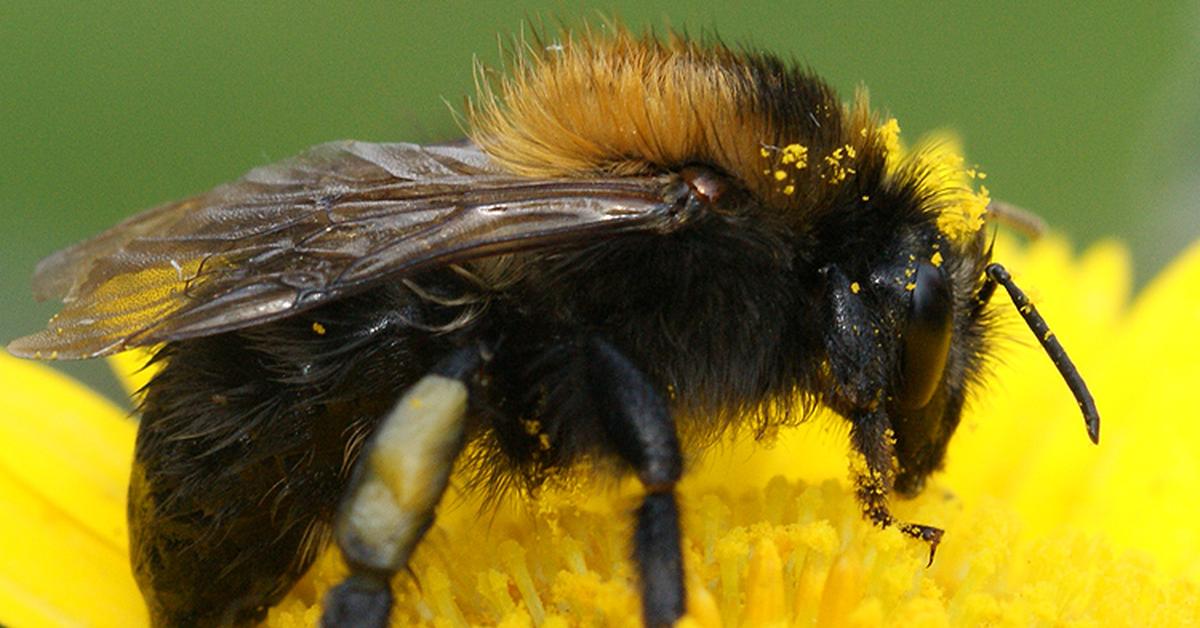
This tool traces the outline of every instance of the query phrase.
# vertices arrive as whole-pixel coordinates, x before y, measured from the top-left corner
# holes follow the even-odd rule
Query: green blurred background
[[[1194,1],[1065,5],[1035,1],[921,8],[894,3],[715,3],[691,6],[654,2],[360,3],[339,8],[222,2],[157,4],[128,2],[0,5],[0,285],[0,335],[5,340],[39,329],[56,308],[29,298],[28,275],[41,256],[99,231],[134,211],[205,189],[320,142],[346,138],[382,141],[447,139],[458,132],[446,103],[461,109],[462,97],[472,91],[471,59],[498,60],[498,37],[518,31],[526,18],[549,14],[573,23],[613,10],[633,27],[666,25],[716,31],[728,42],[749,44],[798,59],[818,71],[847,96],[860,84],[870,86],[873,103],[899,117],[905,139],[939,128],[955,129],[965,140],[969,160],[984,167],[992,195],[1037,211],[1080,245],[1111,236],[1130,242],[1141,282],[1200,233],[1200,156],[1200,9]],[[67,363],[64,369],[114,397],[119,394],[102,363]]]

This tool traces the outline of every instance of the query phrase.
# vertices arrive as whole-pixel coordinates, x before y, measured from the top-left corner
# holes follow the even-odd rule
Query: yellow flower
[[[1014,341],[1003,346],[987,387],[976,396],[950,448],[946,465],[917,500],[895,502],[896,515],[948,530],[933,567],[925,568],[926,548],[893,530],[876,530],[863,521],[846,479],[845,421],[829,416],[780,435],[773,446],[741,441],[693,458],[682,491],[689,598],[688,626],[841,625],[1184,625],[1200,619],[1200,505],[1195,488],[1200,482],[1200,333],[1200,243],[1192,247],[1129,305],[1130,271],[1127,251],[1115,242],[1096,245],[1076,260],[1061,239],[1049,238],[1023,248],[1002,239],[996,256],[1019,276],[1088,380],[1104,418],[1101,446],[1091,446],[1071,396],[1009,305],[996,299]],[[42,366],[0,356],[0,378],[4,383],[0,464],[0,624],[19,626],[83,623],[118,626],[146,623],[127,565],[123,500],[134,427],[113,406]],[[629,515],[638,495],[636,484],[597,479],[565,483],[532,502],[510,497],[481,515],[472,496],[451,495],[411,565],[416,578],[398,577],[396,621],[401,625],[628,625],[639,615],[628,554]],[[322,592],[345,572],[332,550],[267,618],[272,626],[312,626]]]
[[[129,569],[124,506],[136,425],[111,403],[47,367],[0,354],[0,381],[5,385],[0,397],[0,548],[0,624],[17,627],[92,623],[101,626],[128,626],[148,623]]]

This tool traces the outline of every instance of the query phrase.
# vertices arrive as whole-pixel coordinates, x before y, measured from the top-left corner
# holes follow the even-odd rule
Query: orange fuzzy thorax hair
[[[470,137],[499,164],[514,173],[538,177],[640,174],[673,170],[690,163],[701,163],[725,171],[763,202],[782,207],[810,208],[833,194],[854,194],[855,174],[865,167],[881,174],[888,149],[888,132],[871,113],[862,94],[848,108],[820,79],[768,55],[735,51],[719,44],[708,45],[673,36],[664,41],[651,36],[636,36],[617,26],[609,33],[565,34],[555,43],[536,42],[521,46],[511,76],[493,82],[481,72],[478,99],[470,106]]]

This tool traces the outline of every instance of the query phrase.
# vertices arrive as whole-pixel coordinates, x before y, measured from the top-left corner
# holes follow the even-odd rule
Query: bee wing
[[[533,179],[500,172],[479,149],[467,143],[429,146],[340,142],[322,145],[292,159],[253,170],[241,179],[198,196],[148,210],[93,238],[44,259],[35,270],[34,289],[38,298],[61,297],[65,306],[41,332],[12,341],[8,350],[17,355],[46,358],[87,358],[113,353],[127,348],[213,334],[289,316],[390,277],[424,268],[504,253],[578,244],[600,236],[631,231],[669,231],[681,222],[683,193],[667,176],[582,179]]]

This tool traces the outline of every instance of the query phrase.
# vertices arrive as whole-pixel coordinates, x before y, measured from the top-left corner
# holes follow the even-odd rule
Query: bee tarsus
[[[326,594],[325,605],[321,619],[321,627],[326,628],[334,628],[350,626],[373,627],[388,626],[393,600],[389,577],[366,573],[353,573]]]
[[[862,456],[862,465],[855,469],[856,493],[866,518],[880,528],[895,526],[906,535],[929,544],[929,557],[927,566],[932,564],[936,551],[944,533],[942,529],[931,526],[897,521],[891,513],[887,504],[888,496],[893,492],[896,473],[896,459],[892,442],[892,432],[885,417],[873,412],[865,412],[854,417],[851,438],[852,447]]]
[[[929,547],[929,555],[926,567],[932,566],[936,552],[944,535],[944,530],[935,527],[919,524],[904,523],[897,526],[904,534],[921,541],[928,543]]]

